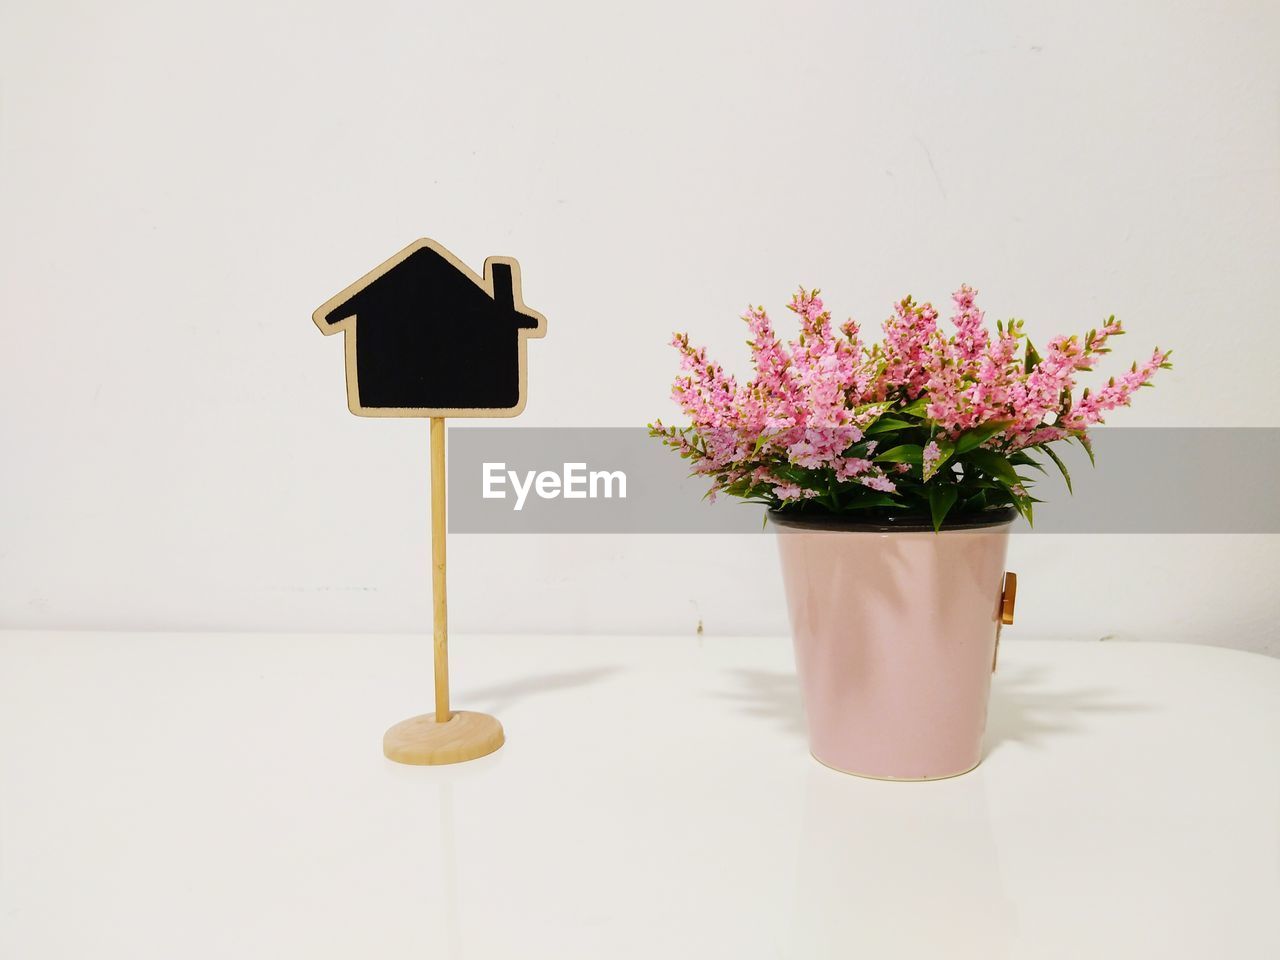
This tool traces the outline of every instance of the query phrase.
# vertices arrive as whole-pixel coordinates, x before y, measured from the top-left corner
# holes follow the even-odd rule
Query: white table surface
[[[429,642],[405,637],[0,633],[0,956],[7,958],[592,958],[917,957],[1280,958],[1280,661],[1216,648],[1154,644],[1021,642],[1008,631],[994,691],[985,762],[972,775],[934,783],[883,783],[836,774],[808,757],[787,641],[776,639],[457,637],[453,642],[454,706],[497,713],[509,743],[492,757],[449,768],[409,768],[386,762],[379,749],[385,726],[430,707]]]

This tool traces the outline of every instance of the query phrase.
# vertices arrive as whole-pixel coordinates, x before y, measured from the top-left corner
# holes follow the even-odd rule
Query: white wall
[[[433,235],[475,266],[495,252],[522,259],[526,301],[549,316],[549,337],[533,344],[528,425],[630,425],[669,415],[670,330],[685,327],[722,354],[742,357],[738,314],[748,300],[780,307],[796,283],[821,285],[835,310],[875,323],[904,292],[941,301],[962,280],[978,285],[990,316],[1023,315],[1033,336],[1086,327],[1113,310],[1129,324],[1128,352],[1172,345],[1179,367],[1116,424],[1277,425],[1273,343],[1280,227],[1280,8],[1271,3],[851,4],[465,4],[337,2],[1,3],[0,39],[0,229],[4,349],[0,357],[0,624],[11,626],[384,631],[427,625],[425,423],[355,419],[345,413],[340,343],[317,334],[308,314],[318,303],[413,237]],[[772,542],[761,538],[453,538],[452,614],[456,630],[692,631],[784,631]],[[1021,634],[1197,639],[1275,651],[1277,537],[1021,537],[1010,564],[1023,575]]]

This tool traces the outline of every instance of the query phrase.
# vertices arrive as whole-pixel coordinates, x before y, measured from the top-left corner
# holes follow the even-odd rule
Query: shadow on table
[[[730,672],[734,679],[740,683],[740,689],[719,694],[721,698],[737,704],[742,713],[774,722],[784,733],[803,738],[807,736],[797,676],[792,672],[777,672],[764,670],[738,669]]]
[[[1001,667],[993,677],[984,744],[984,756],[989,756],[1004,742],[1016,742],[1033,747],[1054,736],[1082,729],[1093,716],[1142,711],[1148,709],[1141,704],[1116,700],[1114,691],[1102,687],[1067,690],[1042,689],[1052,676],[1052,669],[1040,667]]]
[[[466,689],[464,694],[467,703],[496,715],[531,696],[591,685],[619,671],[614,666],[534,675],[505,683]]]
[[[1101,687],[1070,690],[1043,689],[1051,678],[1051,671],[1045,668],[1002,667],[993,678],[984,743],[984,755],[989,755],[1004,742],[1015,742],[1034,747],[1055,735],[1079,730],[1093,716],[1146,710],[1144,705],[1117,701],[1114,692]],[[731,672],[739,687],[718,696],[737,704],[742,713],[774,722],[784,733],[804,738],[806,731],[798,680],[794,673],[739,669]]]

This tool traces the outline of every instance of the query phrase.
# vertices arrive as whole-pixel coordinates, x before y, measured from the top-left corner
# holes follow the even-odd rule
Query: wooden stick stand
[[[496,751],[504,742],[503,730],[498,720],[486,714],[451,710],[449,694],[446,580],[446,542],[445,419],[433,416],[430,420],[431,491],[435,712],[404,720],[387,730],[383,743],[385,757],[397,762],[418,765],[448,764],[474,759]]]

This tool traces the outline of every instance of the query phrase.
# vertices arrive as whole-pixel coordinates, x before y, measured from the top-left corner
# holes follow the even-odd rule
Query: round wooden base
[[[417,716],[400,722],[388,729],[383,740],[384,755],[395,762],[417,765],[436,765],[456,763],[478,758],[492,753],[504,744],[504,734],[501,725],[495,717],[479,712],[455,711],[447,722],[437,722],[434,713]]]

